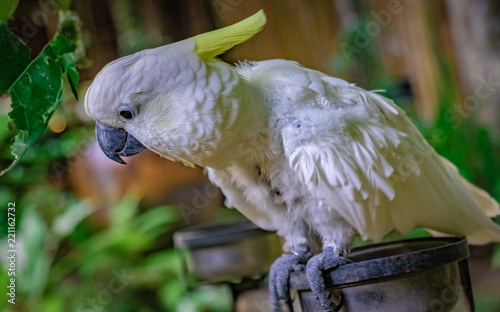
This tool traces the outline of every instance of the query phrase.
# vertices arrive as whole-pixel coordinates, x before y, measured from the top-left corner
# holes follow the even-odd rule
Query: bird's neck
[[[265,151],[267,143],[266,131],[267,117],[266,106],[263,99],[262,94],[258,87],[251,83],[237,72],[236,68],[226,63],[221,62],[207,63],[207,71],[219,75],[224,86],[217,100],[218,103],[215,108],[221,111],[222,122],[216,128],[220,137],[214,150],[209,157],[203,159],[201,166],[209,166],[214,168],[226,166],[230,163],[239,162],[253,162],[262,155]]]

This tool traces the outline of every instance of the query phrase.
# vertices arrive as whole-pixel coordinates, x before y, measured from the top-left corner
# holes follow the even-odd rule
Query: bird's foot
[[[313,257],[307,262],[306,273],[310,287],[317,300],[319,300],[323,309],[328,312],[339,311],[342,306],[343,300],[336,304],[330,300],[331,294],[326,288],[323,276],[323,271],[334,269],[342,265],[352,262],[348,259],[337,255],[334,251],[332,247],[328,247],[320,254]]]
[[[281,307],[283,303],[287,305],[289,312],[293,311],[292,302],[290,295],[289,277],[291,272],[296,271],[305,271],[305,264],[312,255],[311,251],[305,250],[307,251],[295,252],[292,254],[285,254],[275,260],[270,269],[269,276],[269,283],[270,299],[273,311],[278,312],[282,311]]]

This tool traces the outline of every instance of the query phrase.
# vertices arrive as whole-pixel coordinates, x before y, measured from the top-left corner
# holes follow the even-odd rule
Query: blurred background
[[[381,0],[377,1],[317,0],[74,0],[69,7],[81,16],[87,59],[81,71],[81,96],[103,65],[121,56],[183,39],[237,22],[261,9],[267,14],[268,22],[263,31],[250,41],[234,48],[221,57],[228,62],[281,58],[295,60],[304,65],[347,80],[367,89],[381,89],[405,109],[437,151],[457,165],[464,176],[500,200],[500,2],[489,0]],[[191,169],[146,152],[127,159],[128,165],[123,166],[106,159],[94,141],[94,123],[85,114],[81,97],[77,102],[65,91],[63,103],[54,114],[44,135],[26,154],[21,163],[5,176],[0,177],[0,203],[6,208],[8,202],[17,202],[16,237],[18,243],[16,305],[8,304],[6,295],[0,295],[0,311],[230,311],[233,303],[229,290],[223,286],[205,287],[195,291],[187,291],[180,278],[181,266],[172,246],[172,233],[185,227],[208,222],[228,222],[242,219],[236,210],[223,208],[223,196],[209,185],[201,169]],[[58,23],[56,9],[65,0],[21,0],[8,26],[32,48],[32,56],[36,56],[54,34]],[[470,268],[477,311],[500,311],[500,247],[493,245],[471,248]],[[4,97],[0,99],[0,166],[5,169],[11,161],[9,143],[12,137],[6,126],[11,99]],[[1,285],[7,285],[6,212],[0,216]],[[105,291],[116,278],[122,282],[117,291]],[[260,306],[248,311],[267,311]]]

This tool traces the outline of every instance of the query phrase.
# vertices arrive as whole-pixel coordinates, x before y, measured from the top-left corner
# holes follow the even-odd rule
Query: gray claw
[[[344,257],[340,257],[334,253],[332,248],[326,248],[324,252],[311,258],[308,262],[306,268],[306,273],[310,287],[317,300],[319,300],[321,305],[325,311],[331,312],[338,311],[341,309],[343,302],[343,297],[338,304],[334,304],[330,299],[331,293],[327,291],[323,276],[323,271],[334,269],[340,266],[352,262]]]
[[[269,276],[269,283],[270,299],[273,311],[278,312],[282,311],[282,305],[285,304],[290,312],[293,312],[292,300],[290,296],[290,291],[289,278],[292,271],[304,271],[304,262],[308,260],[309,251],[303,253],[303,255],[295,254],[285,254],[275,260],[270,269]]]

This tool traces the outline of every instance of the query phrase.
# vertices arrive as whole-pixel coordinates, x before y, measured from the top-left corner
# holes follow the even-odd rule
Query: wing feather
[[[289,164],[297,173],[301,180],[313,194],[325,200],[349,222],[363,237],[378,240],[393,229],[404,233],[416,227],[426,227],[453,235],[468,235],[475,242],[482,243],[493,240],[500,240],[500,229],[484,214],[483,209],[491,215],[499,213],[498,205],[489,195],[468,183],[459,175],[454,166],[442,160],[428,144],[404,112],[391,101],[380,95],[360,88],[333,80],[336,84],[329,87],[340,90],[337,94],[330,92],[329,102],[334,104],[325,109],[321,104],[315,109],[307,108],[297,111],[291,120],[301,119],[301,126],[298,130],[293,123],[284,124],[282,131],[283,143]],[[342,96],[347,94],[358,101],[342,102]],[[331,79],[323,79],[327,84]]]
[[[226,198],[225,206],[230,207],[235,207],[246,217],[251,221],[261,228],[266,230],[273,231],[278,229],[276,224],[272,219],[270,215],[261,208],[248,201],[246,196],[244,190],[235,183],[234,179],[228,171],[220,171],[207,167],[206,166],[205,171],[211,182],[221,188]]]

